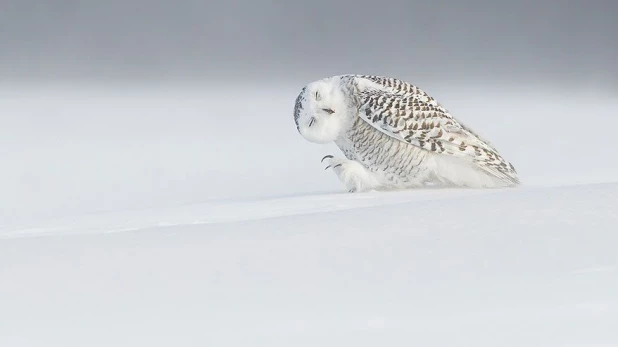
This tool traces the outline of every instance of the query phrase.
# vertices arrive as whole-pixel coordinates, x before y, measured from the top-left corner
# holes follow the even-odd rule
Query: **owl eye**
[[[322,110],[330,114],[332,114],[336,112],[332,109],[327,108],[323,108]]]

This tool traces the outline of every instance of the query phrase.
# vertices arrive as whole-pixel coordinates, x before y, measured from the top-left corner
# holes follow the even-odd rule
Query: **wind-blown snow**
[[[295,131],[290,109],[297,90],[297,86],[233,92],[206,90],[116,90],[111,89],[0,91],[2,166],[0,188],[0,346],[558,346],[617,346],[618,342],[618,165],[611,143],[617,123],[618,100],[609,96],[572,90],[535,97],[514,89],[482,90],[493,96],[481,111],[471,89],[453,88],[430,92],[465,123],[491,140],[517,168],[525,185],[516,189],[482,190],[441,189],[380,193],[346,194],[333,173],[324,171],[319,158],[337,149],[305,142]]]

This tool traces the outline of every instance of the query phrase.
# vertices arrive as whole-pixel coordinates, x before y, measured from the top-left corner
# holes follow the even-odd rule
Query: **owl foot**
[[[379,183],[374,174],[368,170],[359,162],[342,158],[334,157],[332,155],[328,155],[321,159],[327,164],[325,170],[332,169],[349,192],[361,192],[370,190],[376,188],[379,184]]]

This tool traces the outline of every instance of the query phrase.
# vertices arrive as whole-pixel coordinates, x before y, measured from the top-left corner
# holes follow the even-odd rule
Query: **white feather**
[[[348,161],[354,161],[367,170],[360,175],[348,175],[345,167],[353,168],[357,172],[363,172],[354,165],[339,165],[336,173],[346,186],[352,176],[365,189],[400,189],[430,185],[486,188],[514,186],[519,183],[514,167],[503,158],[492,145],[454,118],[434,99],[419,88],[403,81],[391,78],[365,75],[341,75],[318,80],[307,85],[297,97],[294,113],[295,122],[301,135],[310,142],[325,143],[334,142],[342,150]],[[346,159],[334,158],[342,164]]]

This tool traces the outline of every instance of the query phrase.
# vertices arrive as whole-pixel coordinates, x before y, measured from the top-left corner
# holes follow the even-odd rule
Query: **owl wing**
[[[463,124],[451,116],[448,111],[427,94],[416,86],[400,80],[392,78],[362,75],[357,80],[359,112],[360,117],[378,130],[394,138],[432,152],[460,158],[471,161],[484,171],[510,184],[519,184],[517,173],[513,165],[504,159],[492,145]]]

